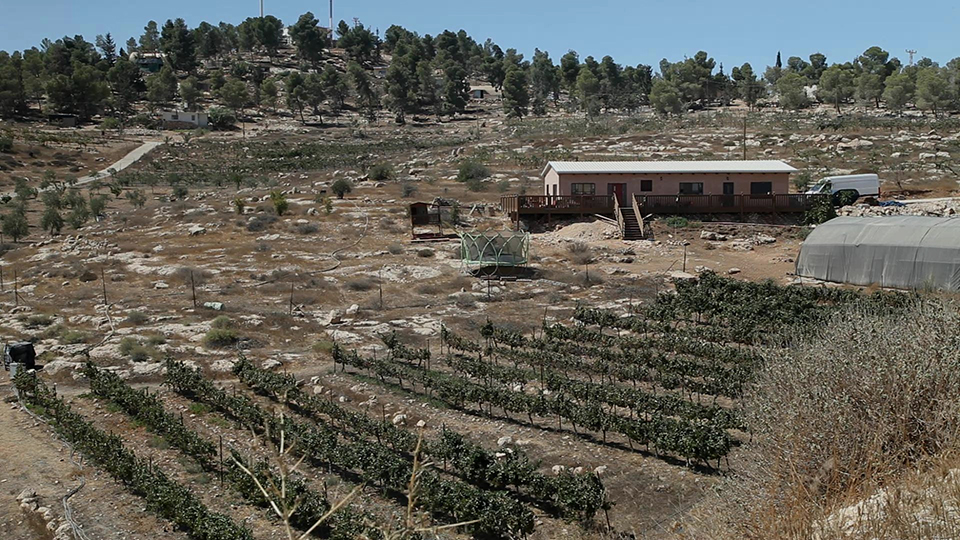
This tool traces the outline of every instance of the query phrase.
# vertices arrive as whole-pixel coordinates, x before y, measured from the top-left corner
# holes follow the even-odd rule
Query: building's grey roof
[[[545,175],[551,168],[561,174],[658,174],[681,173],[792,173],[798,170],[783,161],[775,160],[715,160],[713,161],[557,161],[548,162],[541,174]]]

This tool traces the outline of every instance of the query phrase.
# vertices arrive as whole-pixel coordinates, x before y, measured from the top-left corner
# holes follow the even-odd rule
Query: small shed
[[[209,125],[209,121],[207,113],[200,112],[178,111],[162,111],[161,116],[163,123],[165,129],[189,129],[197,127],[205,127]]]
[[[430,213],[431,204],[424,202],[413,202],[409,207],[411,222],[413,226],[434,224],[439,223],[439,213]]]
[[[469,93],[471,99],[481,101],[499,98],[502,95],[493,86],[487,85],[471,85]]]
[[[960,291],[960,219],[919,216],[885,216],[881,217],[839,217],[817,226],[803,242],[797,262],[797,276],[862,286],[877,285],[884,287],[911,289],[930,288],[951,291]]]
[[[77,115],[61,113],[52,113],[47,116],[49,124],[55,126],[63,128],[72,128],[77,127],[79,120]]]

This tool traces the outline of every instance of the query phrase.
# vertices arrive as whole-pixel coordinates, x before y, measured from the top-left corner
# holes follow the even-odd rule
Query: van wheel
[[[833,201],[836,206],[847,206],[853,204],[861,196],[857,190],[841,190],[833,194]]]

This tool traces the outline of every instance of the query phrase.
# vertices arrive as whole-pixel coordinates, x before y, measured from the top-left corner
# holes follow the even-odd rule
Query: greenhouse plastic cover
[[[960,291],[960,219],[914,216],[888,216],[884,217],[839,217],[818,226],[803,242],[797,264],[797,275],[826,281],[907,289],[930,288]]]

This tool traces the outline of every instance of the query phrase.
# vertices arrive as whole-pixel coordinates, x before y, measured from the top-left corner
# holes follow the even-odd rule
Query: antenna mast
[[[334,38],[334,0],[329,0],[329,17],[330,39],[333,40]]]
[[[909,65],[913,66],[914,62],[914,55],[918,52],[915,50],[911,49],[907,49],[906,51],[909,55]]]
[[[263,0],[260,0],[260,18],[262,19],[264,16],[264,4]]]

